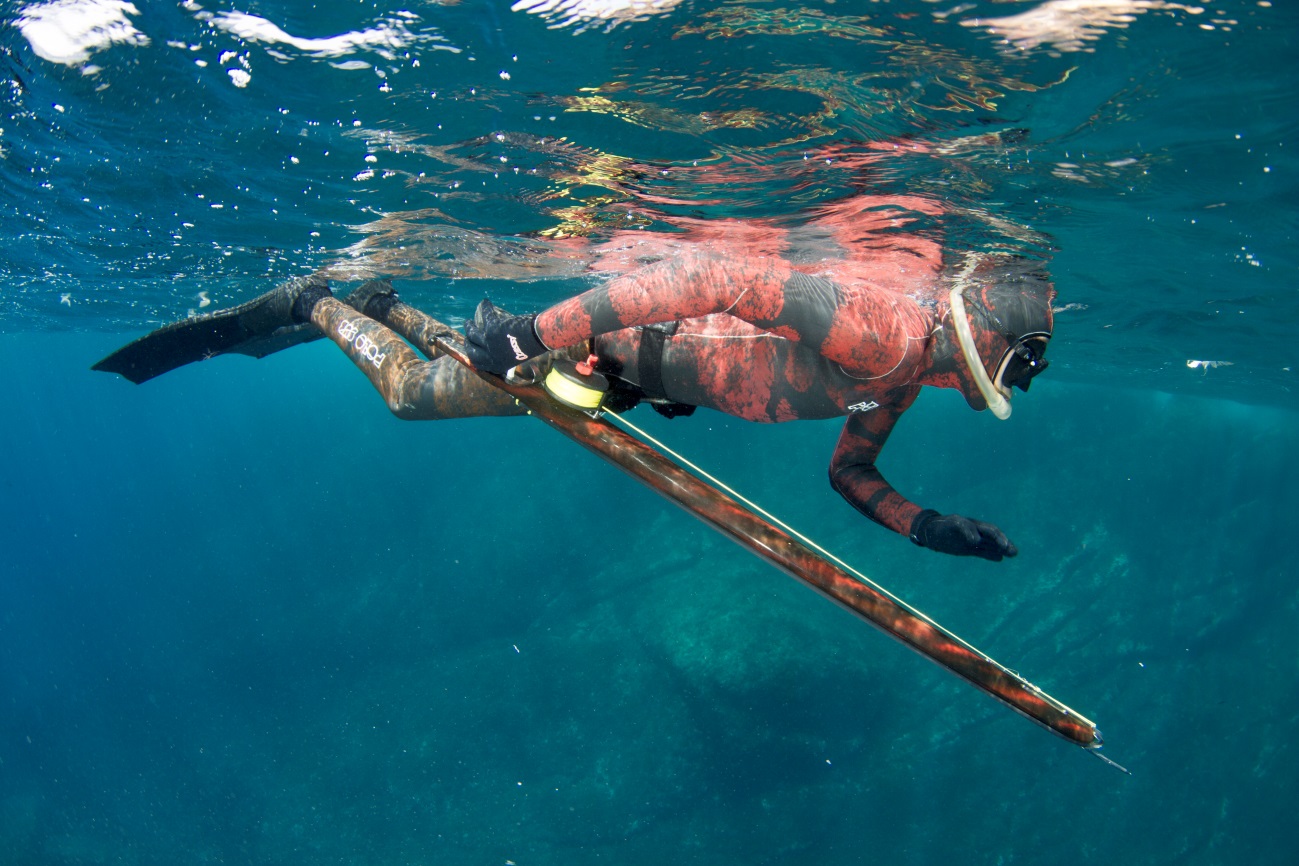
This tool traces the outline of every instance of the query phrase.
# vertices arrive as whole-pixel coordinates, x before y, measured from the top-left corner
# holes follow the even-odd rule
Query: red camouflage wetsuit
[[[828,208],[820,219],[799,228],[779,229],[751,222],[709,222],[707,237],[685,245],[634,232],[608,245],[593,269],[623,272],[601,286],[553,306],[536,317],[536,333],[547,346],[571,346],[593,337],[597,356],[617,359],[622,378],[642,386],[636,361],[646,325],[676,322],[676,330],[663,341],[660,396],[675,402],[711,408],[752,421],[771,422],[849,416],[830,464],[830,481],[849,503],[873,520],[905,536],[921,507],[895,492],[874,464],[897,420],[918,395],[930,341],[946,311],[940,277],[942,254],[938,243],[897,229],[937,207],[929,200],[861,196]]]

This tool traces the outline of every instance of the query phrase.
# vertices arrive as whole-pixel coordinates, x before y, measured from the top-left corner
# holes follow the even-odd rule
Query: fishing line
[[[776,526],[819,555],[839,566],[845,572],[888,599],[915,618],[929,624],[946,639],[1012,679],[1045,703],[1089,727],[1095,732],[1095,724],[1088,719],[1034,685],[1017,672],[994,660],[871,580],[854,567],[739,492],[668,445],[616,412],[604,410],[597,416],[610,418],[641,440],[669,457],[679,465]],[[1097,743],[1083,747],[1112,767],[1130,775],[1126,768],[1100,753],[1099,735],[1096,731]],[[1016,710],[1043,725],[1043,722],[1024,712],[1023,708],[1010,703]],[[598,413],[588,413],[595,417]]]
[[[611,418],[703,479],[721,490],[770,522],[776,525],[822,556],[836,564],[862,582],[919,618],[939,629],[962,646],[987,661],[996,665],[1026,685],[1032,685],[1020,675],[992,659],[986,654],[958,636],[953,635],[931,618],[894,595],[835,554],[748,498],[683,455],[618,413],[602,409],[601,415]]]

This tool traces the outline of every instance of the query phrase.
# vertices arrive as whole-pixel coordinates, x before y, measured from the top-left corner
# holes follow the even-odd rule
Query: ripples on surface
[[[572,253],[581,237],[599,241],[630,230],[685,239],[707,231],[707,221],[748,219],[794,230],[849,195],[904,196],[941,203],[953,214],[938,222],[917,211],[907,226],[954,249],[1001,249],[1040,255],[1054,245],[1061,306],[1061,369],[1080,377],[1124,375],[1147,387],[1181,387],[1190,368],[1202,379],[1241,376],[1288,388],[1287,340],[1296,322],[1289,289],[1278,282],[1296,263],[1275,222],[1294,198],[1292,73],[1261,65],[1290,12],[1241,1],[1211,10],[1155,0],[1050,0],[1041,4],[823,3],[520,2],[514,12],[486,2],[362,9],[334,3],[307,15],[294,4],[260,4],[254,15],[223,4],[150,5],[68,0],[17,7],[5,29],[6,117],[0,139],[1,203],[11,239],[0,306],[6,328],[104,327],[139,330],[205,303],[230,303],[290,274],[322,269],[342,280],[391,275],[415,302],[452,319],[485,289],[522,309],[579,289],[589,255]],[[1232,367],[1184,368],[1187,359],[1232,361]],[[489,285],[456,285],[457,276],[495,280]],[[881,158],[880,144],[909,143]]]

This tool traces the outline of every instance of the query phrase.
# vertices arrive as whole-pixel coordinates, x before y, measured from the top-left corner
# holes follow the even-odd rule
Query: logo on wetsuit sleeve
[[[868,411],[878,408],[880,404],[875,401],[871,400],[852,404],[846,407],[849,413],[856,413]]]

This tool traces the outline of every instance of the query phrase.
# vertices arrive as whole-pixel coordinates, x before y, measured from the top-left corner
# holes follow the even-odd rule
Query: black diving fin
[[[328,289],[327,282],[318,276],[293,278],[269,292],[236,307],[189,317],[156,330],[119,349],[93,365],[93,370],[119,374],[138,384],[185,365],[224,354],[236,353],[258,358],[319,339],[322,333],[311,324],[295,322],[292,313],[293,304],[305,289]],[[360,288],[344,301],[350,304],[357,298],[367,300],[376,293],[392,292],[386,281],[376,281]]]

